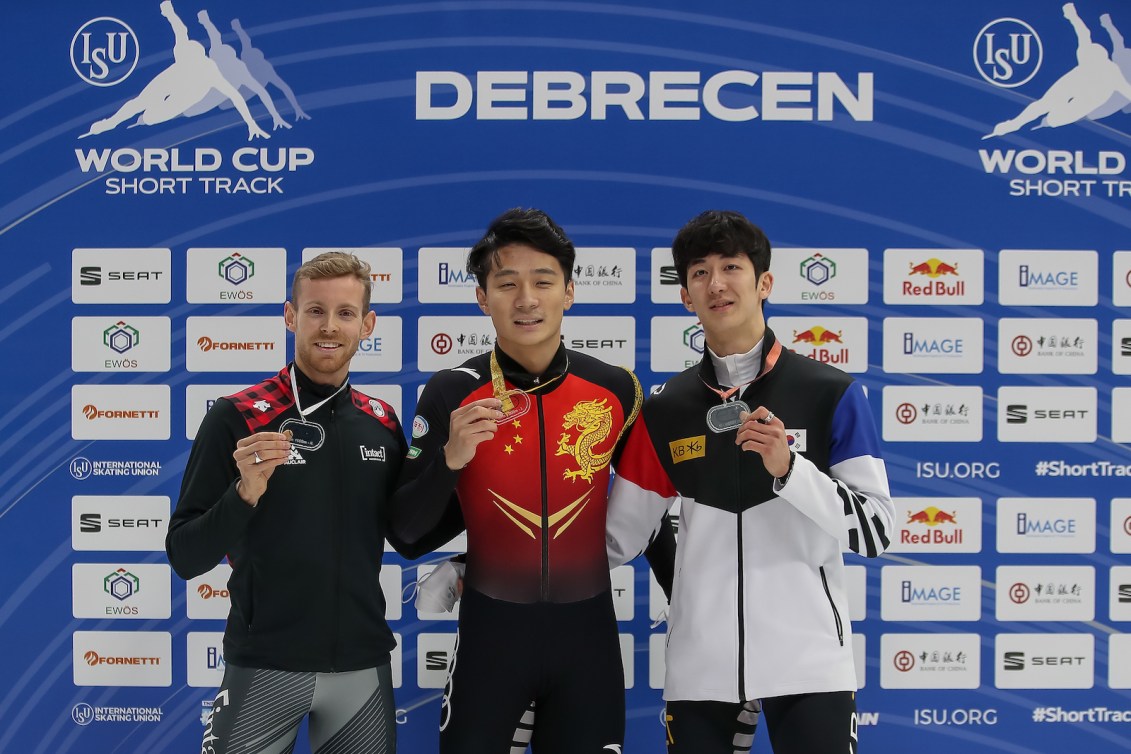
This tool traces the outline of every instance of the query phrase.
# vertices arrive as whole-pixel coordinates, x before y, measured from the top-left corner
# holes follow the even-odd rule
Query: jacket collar
[[[566,374],[569,367],[569,360],[567,351],[564,344],[560,344],[548,368],[540,375],[533,375],[496,345],[494,352],[499,365],[507,382],[522,390],[531,390],[539,387]],[[556,388],[557,384],[547,385],[547,392]]]
[[[766,327],[764,334],[758,375],[753,382],[760,380],[766,376],[777,366],[783,347],[777,340],[775,335],[770,328]],[[708,350],[704,346],[704,354],[698,368],[700,379],[708,386],[714,388],[720,387],[714,365]]]

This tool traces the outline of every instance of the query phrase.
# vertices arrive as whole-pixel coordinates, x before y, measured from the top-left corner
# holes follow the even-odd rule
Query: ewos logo
[[[110,17],[98,17],[87,22],[74,34],[70,50],[72,67],[83,80],[95,86],[106,87],[117,85],[127,79],[135,68],[139,57],[139,47],[137,37],[131,28],[121,20]]]

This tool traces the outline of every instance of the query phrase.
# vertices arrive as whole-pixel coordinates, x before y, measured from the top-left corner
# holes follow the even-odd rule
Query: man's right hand
[[[268,481],[276,468],[288,460],[290,453],[290,433],[260,432],[241,439],[237,443],[233,456],[241,477],[236,488],[241,498],[248,504],[255,507],[266,490]]]
[[[497,421],[503,417],[500,399],[492,397],[474,401],[453,411],[450,416],[449,438],[444,447],[445,460],[448,467],[453,470],[460,470],[471,461],[479,444],[494,437],[498,427]]]

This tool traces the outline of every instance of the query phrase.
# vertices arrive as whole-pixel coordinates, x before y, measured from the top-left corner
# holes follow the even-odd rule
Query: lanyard
[[[512,390],[507,389],[504,377],[496,355],[496,351],[492,350],[490,358],[490,368],[493,394],[503,402],[501,410],[506,414],[514,409],[514,396],[518,393],[528,394],[542,389],[562,378],[565,372],[527,390],[516,389]],[[568,355],[566,369],[568,371]]]
[[[348,384],[348,379],[332,394],[320,401],[316,404],[304,410],[301,406],[299,396],[299,392],[296,381],[294,367],[289,372],[290,382],[294,396],[295,405],[298,410],[301,417],[305,418],[308,414],[312,413],[338,395]]]
[[[775,341],[770,351],[765,360],[764,366],[760,373],[754,378],[738,385],[725,389],[721,388],[717,388],[700,378],[704,385],[713,392],[719,395],[722,402],[726,403],[732,396],[743,388],[757,381],[763,377],[774,368],[782,350],[782,346],[780,341]]]

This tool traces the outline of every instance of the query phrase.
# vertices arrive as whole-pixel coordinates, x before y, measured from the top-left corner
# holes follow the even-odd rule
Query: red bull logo
[[[799,332],[794,330],[793,337],[793,343],[806,343],[815,346],[822,346],[831,343],[843,344],[842,335],[843,331],[834,332],[826,329],[820,326],[815,326],[806,330]]]
[[[908,511],[908,517],[905,526],[900,533],[900,543],[907,545],[932,545],[941,546],[962,544],[964,532],[962,527],[958,525],[957,513],[943,511],[933,506],[930,506],[917,512]],[[919,524],[928,527],[926,531],[917,533],[905,527],[913,524]],[[954,525],[954,529],[936,529],[941,524],[949,524]]]
[[[947,275],[958,276],[957,263],[953,265],[932,257],[932,258],[924,262],[917,264],[910,264],[910,268],[909,275],[924,275],[933,279]]]
[[[916,513],[909,512],[907,524],[918,523],[933,527],[944,523],[957,524],[956,514],[943,511],[935,507],[931,506]]]
[[[909,279],[902,282],[902,294],[906,296],[924,296],[955,297],[965,295],[965,281],[960,279],[947,282],[946,277],[955,278],[959,277],[957,265],[944,262],[936,258],[932,258],[924,262],[917,264],[910,264],[908,278],[914,278],[920,275],[929,279],[920,284]]]

